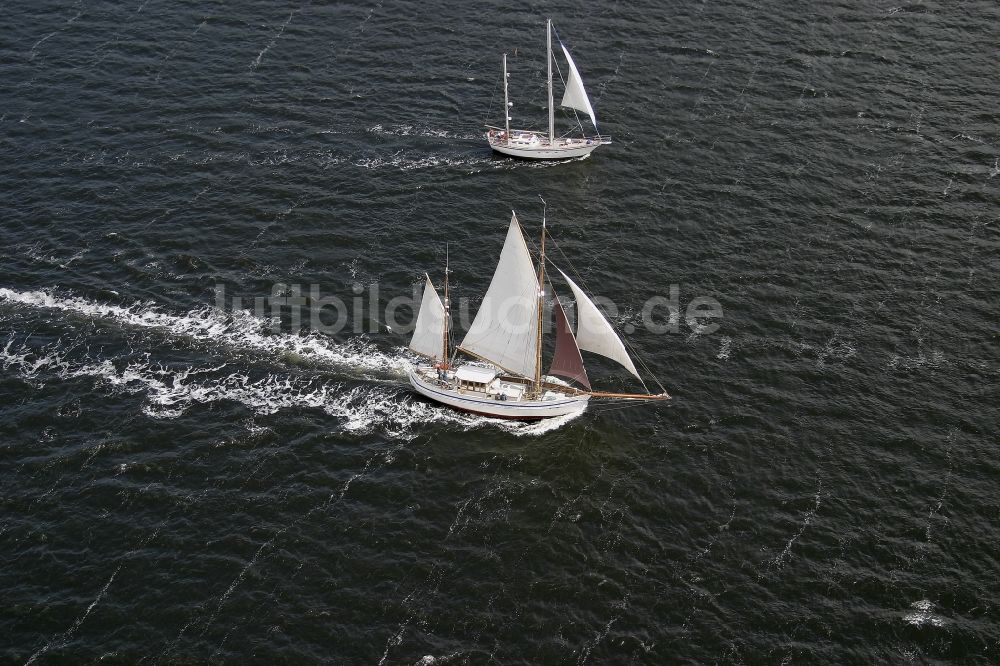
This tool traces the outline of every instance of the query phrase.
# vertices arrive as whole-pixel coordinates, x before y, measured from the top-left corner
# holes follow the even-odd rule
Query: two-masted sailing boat
[[[553,91],[553,78],[552,23],[547,20],[547,31],[548,133],[526,130],[511,130],[510,124],[511,120],[510,111],[512,104],[509,100],[508,87],[507,54],[503,55],[504,127],[486,125],[486,138],[493,150],[503,154],[530,159],[565,159],[588,156],[598,146],[611,143],[610,137],[598,134],[579,137],[555,137],[555,109]],[[568,79],[565,84],[565,91],[560,105],[589,115],[595,131],[598,132],[596,117],[578,70],[567,48],[559,42],[568,64]],[[579,126],[583,133],[583,126],[581,122]]]
[[[410,349],[432,360],[432,364],[417,366],[409,372],[410,383],[418,393],[451,407],[492,417],[529,420],[560,416],[585,410],[591,398],[630,400],[668,400],[667,393],[614,393],[592,391],[580,350],[596,353],[618,362],[642,383],[641,378],[622,341],[592,300],[565,273],[559,271],[574,295],[577,308],[577,329],[575,335],[557,298],[552,301],[557,325],[553,358],[547,374],[542,373],[542,323],[546,260],[544,218],[537,272],[517,218],[513,213],[498,265],[478,313],[460,345],[453,351],[450,344],[450,311],[447,267],[443,302],[427,275]],[[458,353],[463,353],[475,360],[457,362]]]

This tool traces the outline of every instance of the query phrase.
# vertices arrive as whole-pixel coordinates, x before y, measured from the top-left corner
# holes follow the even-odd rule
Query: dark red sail
[[[549,374],[561,377],[575,381],[588,389],[591,387],[576,340],[561,304],[556,298],[554,308],[556,324],[556,334],[555,349]]]

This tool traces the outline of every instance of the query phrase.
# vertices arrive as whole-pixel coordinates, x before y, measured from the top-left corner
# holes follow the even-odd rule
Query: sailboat
[[[485,137],[493,150],[503,154],[530,159],[567,159],[587,156],[599,146],[611,143],[610,137],[599,135],[596,117],[578,70],[567,48],[560,41],[560,46],[568,64],[568,77],[560,106],[587,113],[594,126],[595,135],[578,137],[555,137],[555,110],[553,90],[553,77],[552,22],[547,20],[547,53],[548,127],[547,135],[541,132],[529,130],[511,130],[510,102],[508,88],[507,54],[503,55],[502,75],[504,91],[504,127],[487,125]]]
[[[511,220],[498,264],[481,306],[462,342],[452,351],[450,340],[450,309],[447,261],[444,282],[443,301],[427,274],[409,349],[431,361],[411,369],[407,375],[414,390],[427,398],[456,409],[497,418],[534,420],[584,412],[592,398],[615,400],[669,400],[668,393],[622,393],[593,391],[580,351],[592,352],[616,361],[645,385],[623,342],[593,301],[567,274],[558,270],[574,296],[577,310],[577,326],[575,334],[557,297],[553,302],[556,326],[554,352],[547,374],[542,372],[543,313],[546,273],[545,240],[547,234],[543,217],[540,253],[536,268],[515,212]]]

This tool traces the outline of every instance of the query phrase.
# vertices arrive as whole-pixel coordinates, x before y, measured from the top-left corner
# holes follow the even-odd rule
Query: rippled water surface
[[[0,559],[0,660],[12,663],[301,663],[440,664],[887,663],[997,660],[1000,520],[998,303],[1000,147],[996,49],[1000,12],[995,2],[836,3],[744,2],[519,4],[204,2],[4,2],[0,55]],[[552,237],[593,290],[618,304],[617,325],[674,398],[668,405],[595,408],[576,418],[531,425],[500,423],[450,412],[414,397],[403,381],[413,357],[366,303],[338,333],[274,326],[246,308],[279,285],[319,285],[323,293],[385,304],[441,271],[448,242],[456,297],[481,298],[515,207],[530,235],[539,227],[544,196]],[[496,97],[500,53],[508,51],[516,122],[544,126],[544,19],[549,15],[574,54],[611,144],[585,160],[553,165],[500,160],[485,149],[478,130]],[[718,331],[699,335],[681,318],[676,333],[654,334],[640,324],[646,298],[670,295],[673,284],[682,310],[696,297],[716,298],[725,311]],[[591,374],[605,389],[635,389],[615,367],[594,360]],[[219,311],[219,285],[245,308]]]

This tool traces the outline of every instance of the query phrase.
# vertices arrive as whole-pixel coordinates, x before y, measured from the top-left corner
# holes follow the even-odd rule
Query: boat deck
[[[492,147],[508,147],[512,148],[548,150],[555,149],[574,149],[584,147],[611,144],[611,139],[607,136],[598,135],[590,137],[557,137],[550,143],[546,133],[530,130],[511,130],[509,142],[505,129],[487,126],[486,138]]]
[[[420,393],[433,400],[455,408],[492,417],[522,419],[533,419],[553,417],[584,410],[590,396],[580,394],[568,386],[564,392],[559,390],[561,386],[546,382],[542,396],[528,397],[527,384],[512,378],[498,376],[489,383],[478,386],[459,385],[452,375],[442,378],[435,367],[422,366],[409,372],[411,385]]]

